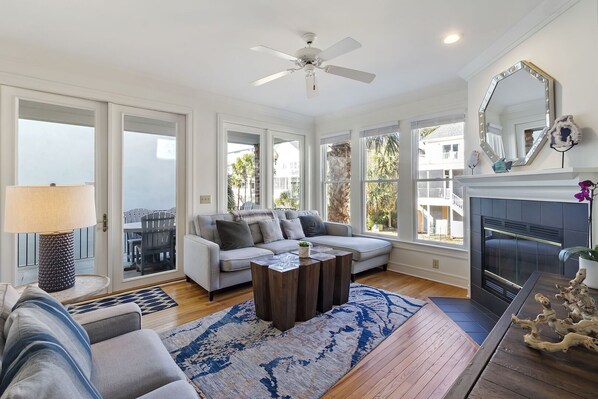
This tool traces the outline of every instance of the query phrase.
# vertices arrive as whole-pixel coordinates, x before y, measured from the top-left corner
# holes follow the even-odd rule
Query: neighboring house
[[[417,220],[419,233],[425,233],[429,235],[444,236],[451,238],[463,238],[463,188],[452,178],[463,174],[464,162],[464,152],[463,129],[461,124],[447,124],[439,127],[419,142],[419,178],[447,178],[447,181],[427,182],[418,185],[418,209]]]

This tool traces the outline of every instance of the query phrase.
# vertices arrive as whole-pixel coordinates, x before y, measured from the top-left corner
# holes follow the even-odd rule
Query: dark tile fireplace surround
[[[470,202],[471,259],[470,263],[471,281],[471,299],[500,316],[528,277],[535,270],[557,273],[572,278],[578,270],[578,261],[572,258],[564,266],[558,263],[558,252],[563,248],[581,245],[588,246],[588,210],[587,203],[576,203],[485,198],[471,197]]]

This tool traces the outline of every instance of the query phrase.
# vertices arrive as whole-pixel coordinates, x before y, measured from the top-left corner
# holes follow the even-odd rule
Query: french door
[[[185,116],[119,105],[109,104],[110,124],[109,149],[110,157],[109,175],[110,221],[109,236],[110,270],[114,290],[121,290],[183,277],[182,258],[175,255],[182,252],[183,237],[185,232],[185,198],[184,194],[185,178]]]
[[[185,182],[185,116],[4,86],[0,86],[0,226],[4,221],[4,193],[8,185],[87,184],[95,186],[97,222],[95,226],[75,231],[75,262],[77,274],[100,274],[111,278],[110,291],[158,283],[183,277],[181,254],[186,221]],[[0,281],[23,285],[37,280],[38,251],[38,234],[12,234],[1,231],[0,236]],[[170,228],[147,229],[147,218],[161,220],[150,223],[171,223]]]
[[[108,211],[107,166],[107,104],[99,102],[3,86],[0,95],[0,185],[1,189],[0,208],[4,210],[4,193],[8,185],[86,184],[95,186],[95,201],[98,220],[96,226],[75,230],[75,254],[76,274],[93,274],[108,275],[107,258],[107,236],[103,229],[102,218]],[[2,232],[0,241],[1,281],[22,285],[36,281],[39,252],[39,234],[11,234]]]

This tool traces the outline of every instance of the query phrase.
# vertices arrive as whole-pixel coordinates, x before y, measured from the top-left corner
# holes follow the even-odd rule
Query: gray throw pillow
[[[275,218],[275,219],[266,220],[262,220],[258,222],[263,238],[264,243],[269,243],[285,239],[284,238],[281,229],[279,219]]]
[[[317,236],[326,235],[326,228],[324,223],[320,217],[316,215],[307,215],[303,216],[298,216],[301,223],[304,233],[306,237],[312,237]]]
[[[246,221],[242,220],[238,221],[232,221],[216,220],[216,226],[221,242],[221,250],[229,250],[245,248],[254,246],[253,238],[249,227]]]
[[[253,239],[254,244],[263,243],[264,239],[258,222],[253,223],[249,224],[250,231]]]
[[[297,240],[301,239],[305,237],[301,223],[299,219],[291,219],[289,220],[281,220],[282,227],[288,239]]]

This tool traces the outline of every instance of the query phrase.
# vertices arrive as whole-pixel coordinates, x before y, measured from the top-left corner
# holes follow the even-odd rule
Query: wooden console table
[[[598,398],[598,353],[592,352],[582,347],[575,347],[566,352],[542,352],[528,347],[523,341],[523,337],[528,331],[512,324],[510,315],[515,314],[521,318],[535,318],[542,310],[541,305],[534,300],[535,293],[542,293],[549,297],[559,319],[566,318],[567,311],[554,296],[558,291],[555,284],[567,286],[569,279],[553,274],[534,272],[510,305],[468,366],[459,377],[445,397],[450,399],[473,398]],[[542,337],[555,342],[559,340],[558,335],[547,326],[542,328]],[[593,297],[598,300],[598,290],[590,290]]]

